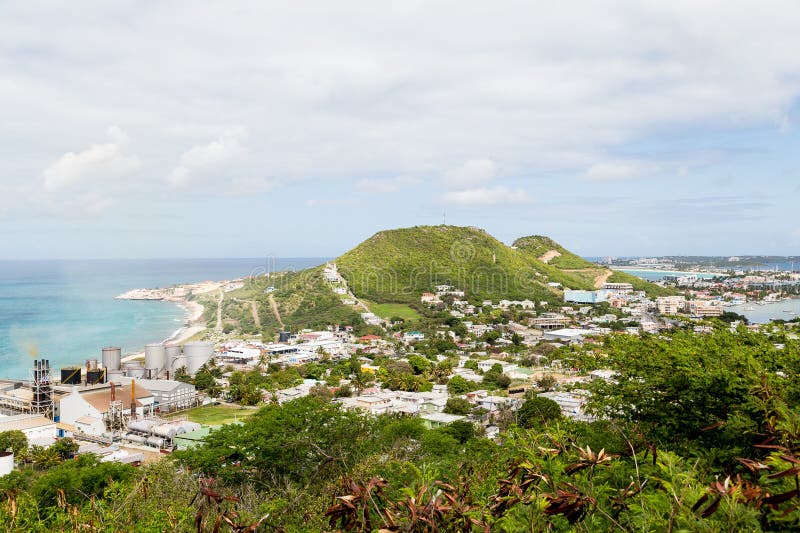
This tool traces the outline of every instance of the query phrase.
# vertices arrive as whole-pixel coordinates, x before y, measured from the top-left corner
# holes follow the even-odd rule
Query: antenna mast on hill
[[[443,220],[442,225],[446,225],[446,213],[443,213]]]

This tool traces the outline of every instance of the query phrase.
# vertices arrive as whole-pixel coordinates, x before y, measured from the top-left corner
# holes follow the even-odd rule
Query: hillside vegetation
[[[244,288],[226,295],[226,303],[223,309],[225,321],[235,318],[238,325],[246,331],[253,323],[249,307],[243,307],[241,303],[244,300],[256,302],[260,327],[266,338],[270,338],[277,334],[282,328],[270,301],[271,296],[284,327],[292,332],[304,329],[323,329],[330,324],[357,325],[361,323],[360,310],[353,306],[342,303],[342,296],[335,294],[328,282],[323,279],[321,266],[294,272],[273,273],[269,278],[259,277],[248,280]],[[267,287],[274,287],[273,291],[267,293]]]
[[[570,252],[547,237],[535,236],[519,238],[511,248],[479,228],[447,226],[420,226],[379,232],[337,259],[337,265],[356,295],[380,303],[396,302],[405,303],[417,302],[421,292],[430,291],[437,285],[446,284],[465,291],[470,300],[528,299],[558,302],[562,300],[562,292],[547,285],[552,282],[559,283],[566,288],[592,290],[607,277],[617,275]],[[661,294],[661,288],[650,283],[637,281],[638,286],[652,295]]]

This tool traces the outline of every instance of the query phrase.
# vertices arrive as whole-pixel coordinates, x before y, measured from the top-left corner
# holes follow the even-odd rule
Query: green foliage
[[[511,382],[511,379],[503,373],[502,366],[496,363],[491,369],[485,372],[482,383],[485,388],[492,389],[507,389]]]
[[[557,403],[551,399],[538,396],[533,396],[525,400],[525,401],[516,414],[518,422],[521,427],[530,428],[545,425],[562,417],[561,409]]]
[[[744,331],[732,333],[726,330],[719,330],[712,334],[697,335],[684,331],[679,331],[668,337],[614,335],[606,339],[602,349],[609,355],[601,363],[618,373],[612,381],[596,380],[589,385],[593,393],[589,408],[602,415],[636,423],[647,438],[680,451],[723,449],[727,452],[715,452],[720,458],[743,455],[745,448],[762,438],[776,409],[789,405],[797,405],[800,391],[796,380],[786,379],[784,375],[797,375],[800,363],[791,346],[784,350],[777,350],[768,337]],[[588,368],[597,363],[591,356],[583,359],[583,366]]]
[[[472,409],[472,405],[468,401],[464,399],[455,397],[456,398],[448,398],[444,410],[445,413],[459,415],[465,415],[469,414]]]
[[[479,385],[458,375],[454,375],[447,383],[448,393],[452,395],[459,395],[467,393],[477,389]]]
[[[576,264],[571,255],[564,254],[565,268],[542,262],[537,254],[524,247],[517,249],[507,246],[484,231],[476,228],[447,226],[420,226],[379,232],[336,260],[338,266],[356,295],[380,303],[418,303],[420,294],[433,289],[435,284],[449,284],[465,290],[470,298],[499,300],[504,298],[542,300],[558,303],[561,295],[546,285],[549,280],[573,288],[590,289],[594,287],[594,279],[603,268],[581,260]]]
[[[26,436],[22,431],[16,430],[6,431],[0,432],[0,451],[10,451],[14,453],[15,457],[23,456],[27,450],[28,444]]]

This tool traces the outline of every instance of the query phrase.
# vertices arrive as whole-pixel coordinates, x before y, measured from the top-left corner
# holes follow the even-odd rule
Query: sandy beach
[[[169,337],[162,342],[169,344],[181,344],[198,333],[206,329],[205,324],[203,320],[204,306],[195,301],[190,301],[183,298],[174,296],[162,299],[166,301],[177,304],[186,310],[187,315],[186,318],[186,325],[177,330]],[[125,355],[120,361],[127,362],[144,359],[144,351],[141,351]]]

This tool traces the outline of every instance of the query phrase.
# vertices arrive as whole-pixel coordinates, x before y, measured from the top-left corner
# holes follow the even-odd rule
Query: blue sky
[[[457,2],[311,2],[298,6],[267,2],[121,2],[82,2],[79,8],[32,1],[0,4],[0,258],[336,256],[382,228],[442,223],[481,226],[506,242],[527,234],[547,234],[582,255],[733,254],[800,254],[800,31],[800,4],[794,1],[740,2],[589,2],[562,6],[528,2],[473,3]]]

